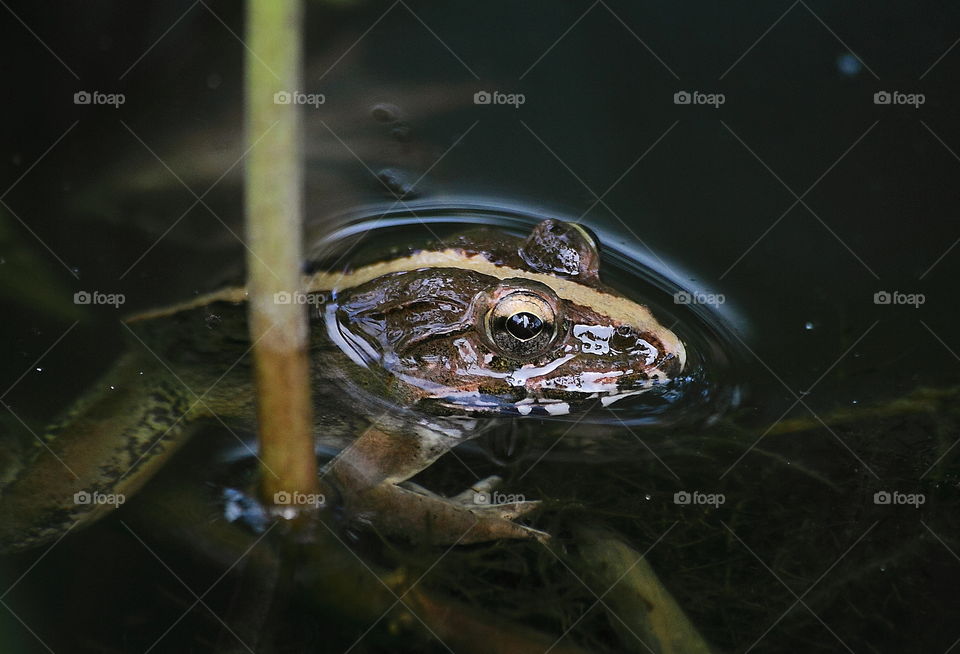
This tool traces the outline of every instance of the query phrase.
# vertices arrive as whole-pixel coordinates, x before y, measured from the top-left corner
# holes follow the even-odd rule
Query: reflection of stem
[[[300,89],[302,0],[248,0],[247,37],[250,53],[246,59],[246,134],[247,148],[245,196],[249,306],[257,387],[262,493],[269,502],[278,491],[313,493],[317,490],[316,462],[314,456],[307,351],[307,330],[304,306],[294,301],[276,302],[277,294],[293,294],[300,286],[302,190],[302,167],[299,114],[295,103],[275,103],[275,92],[294,92]]]

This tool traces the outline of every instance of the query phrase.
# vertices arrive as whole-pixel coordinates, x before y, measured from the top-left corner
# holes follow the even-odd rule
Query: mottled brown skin
[[[492,344],[482,328],[483,317],[505,293],[533,286],[524,280],[497,280],[476,272],[445,268],[429,268],[376,279],[357,288],[338,304],[341,321],[375,348],[382,358],[377,362],[393,374],[387,381],[397,398],[410,405],[422,400],[438,399],[437,386],[465,393],[474,391],[503,400],[490,411],[510,410],[509,405],[531,395],[548,395],[554,399],[583,403],[587,395],[575,389],[578,375],[633,371],[606,379],[624,391],[643,388],[652,381],[666,381],[676,376],[682,367],[679,359],[667,350],[655,334],[640,332],[627,323],[606,318],[590,307],[551,298],[551,304],[562,305],[562,315],[555,340],[549,347],[519,357]],[[615,330],[608,344],[613,356],[598,357],[583,353],[584,343],[575,336],[573,326],[607,324]],[[512,386],[505,378],[493,376],[514,369],[520,364],[543,368],[572,351],[581,354],[548,374],[537,377],[538,385]],[[636,363],[638,353],[646,351],[643,340],[659,352],[651,364]],[[489,357],[488,363],[478,363],[476,371],[468,371],[463,349],[476,354],[479,361]],[[555,388],[560,379],[570,379],[571,391]],[[409,377],[429,381],[429,389],[409,382]],[[549,294],[549,289],[536,288],[539,293]],[[552,383],[551,392],[539,390]],[[450,281],[456,277],[456,289],[451,288]]]
[[[684,369],[684,346],[643,307],[619,296],[599,282],[597,245],[588,233],[577,225],[544,220],[525,240],[494,232],[465,235],[448,244],[341,274],[315,274],[303,282],[311,294],[311,376],[317,446],[341,451],[321,472],[321,484],[342,500],[349,514],[386,532],[415,540],[468,543],[501,538],[547,538],[546,534],[514,521],[536,507],[536,502],[477,506],[470,490],[452,498],[441,497],[406,481],[458,444],[481,433],[490,416],[573,413],[598,399],[612,402],[670,380]],[[76,491],[133,494],[159,469],[202,420],[216,420],[234,430],[254,430],[256,420],[243,289],[227,290],[130,319],[132,350],[12,467],[0,475],[0,552],[40,545],[106,514],[112,507],[74,504]],[[498,481],[494,477],[472,485],[476,491],[487,491]]]

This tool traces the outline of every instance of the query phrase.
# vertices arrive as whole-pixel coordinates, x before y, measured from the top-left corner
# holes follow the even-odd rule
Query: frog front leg
[[[462,439],[424,427],[386,430],[380,425],[368,428],[356,441],[334,458],[324,470],[322,479],[331,482],[341,494],[346,508],[362,519],[370,521],[385,532],[406,537],[411,540],[466,544],[502,539],[548,539],[548,534],[512,521],[537,508],[539,502],[516,502],[505,504],[474,504],[471,490],[453,498],[445,498],[429,492],[419,492],[399,485],[427,467]],[[476,488],[481,492],[488,490],[490,480],[485,480]]]

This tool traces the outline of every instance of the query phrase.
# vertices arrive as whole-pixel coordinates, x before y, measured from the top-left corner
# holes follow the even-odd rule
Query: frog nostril
[[[528,312],[518,312],[509,317],[506,322],[506,328],[509,333],[519,340],[528,340],[539,334],[543,327],[543,322],[540,318],[533,314]]]

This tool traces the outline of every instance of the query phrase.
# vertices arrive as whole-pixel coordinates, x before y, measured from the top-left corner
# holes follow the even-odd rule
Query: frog
[[[661,323],[649,308],[600,281],[600,247],[592,231],[579,224],[550,218],[537,223],[526,235],[490,228],[476,229],[369,263],[339,269],[305,268],[299,300],[309,313],[308,351],[317,455],[327,459],[319,469],[320,483],[350,519],[389,535],[435,543],[467,544],[512,539],[547,540],[551,535],[525,523],[540,501],[484,502],[501,481],[496,475],[469,485],[463,493],[445,497],[410,480],[452,449],[484,433],[490,424],[578,415],[597,405],[607,406],[678,380],[686,369],[687,347],[674,331]],[[228,286],[174,305],[135,314],[124,321],[130,346],[91,389],[80,396],[64,414],[0,468],[0,551],[11,552],[51,543],[116,511],[122,502],[139,491],[205,423],[218,423],[232,433],[256,433],[256,399],[247,316],[248,291],[242,285]]]

